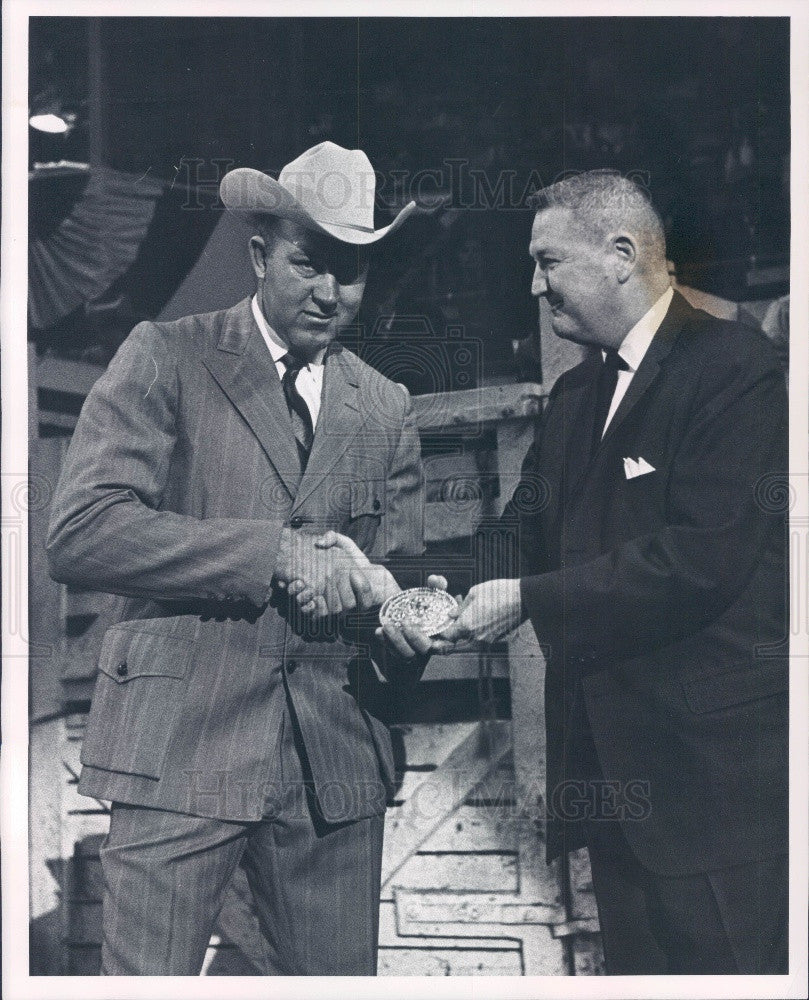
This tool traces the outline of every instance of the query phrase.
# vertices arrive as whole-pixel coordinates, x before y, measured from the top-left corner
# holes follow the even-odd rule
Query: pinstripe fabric
[[[289,721],[284,727],[274,781],[269,785],[265,802],[266,820],[243,824],[114,803],[109,835],[100,849],[104,879],[102,975],[198,975],[226,884],[239,863],[243,864],[256,902],[264,953],[250,957],[261,961],[266,975],[375,975],[383,821],[379,815],[332,827],[318,817],[305,762],[302,768],[300,736]]]
[[[384,784],[393,774],[388,732],[347,676],[358,649],[327,624],[308,632],[271,585],[281,527],[291,524],[311,533],[333,528],[350,536],[373,557],[423,551],[423,485],[417,433],[410,417],[407,394],[342,348],[327,357],[321,413],[308,465],[302,477],[287,409],[276,370],[245,300],[231,309],[166,324],[141,323],[127,339],[85,402],[55,494],[48,545],[52,573],[63,581],[120,595],[119,623],[106,634],[82,758],[79,792],[100,798],[241,822],[259,820],[284,700],[284,677],[298,718],[317,793],[329,820],[348,821],[384,811]]]

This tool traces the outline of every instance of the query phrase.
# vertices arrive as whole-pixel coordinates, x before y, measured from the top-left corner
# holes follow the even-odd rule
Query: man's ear
[[[615,256],[616,268],[616,276],[620,284],[624,283],[633,273],[637,260],[637,249],[635,241],[629,233],[618,233],[612,239],[612,245]]]
[[[258,235],[254,235],[250,238],[249,245],[249,249],[252,265],[257,278],[261,280],[264,278],[266,270],[266,246],[262,237]]]

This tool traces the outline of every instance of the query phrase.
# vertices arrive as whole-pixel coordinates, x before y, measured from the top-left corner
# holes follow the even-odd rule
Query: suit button
[[[290,519],[290,525],[293,529],[297,529],[303,526],[304,520],[301,516],[296,516]]]
[[[289,660],[286,665],[286,669],[288,674],[294,673],[297,666],[296,660]]]
[[[117,675],[122,677],[127,676],[128,672],[128,667],[126,661],[123,661],[117,665],[116,671]]]
[[[380,509],[381,507],[381,501],[377,498],[375,498],[373,502],[373,509],[376,511]]]

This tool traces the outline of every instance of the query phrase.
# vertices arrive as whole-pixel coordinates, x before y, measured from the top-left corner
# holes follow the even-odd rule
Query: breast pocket
[[[616,485],[607,502],[614,521],[613,529],[619,531],[622,536],[628,531],[634,536],[654,531],[663,523],[665,516],[664,476],[658,469],[627,477],[625,468],[621,468]]]
[[[181,714],[194,644],[193,640],[143,629],[128,624],[115,626],[107,631],[101,650],[98,675],[81,756],[83,765],[159,779],[173,732]]]

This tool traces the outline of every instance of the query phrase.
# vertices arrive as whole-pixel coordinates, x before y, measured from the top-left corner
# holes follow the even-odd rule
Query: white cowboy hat
[[[348,150],[326,140],[309,149],[283,168],[277,181],[263,172],[250,168],[237,168],[225,175],[220,185],[220,196],[227,209],[247,213],[265,213],[293,220],[350,244],[368,244],[376,242],[393,232],[417,209],[415,201],[409,202],[389,225],[378,230],[374,230],[375,173],[365,153],[360,150]]]

